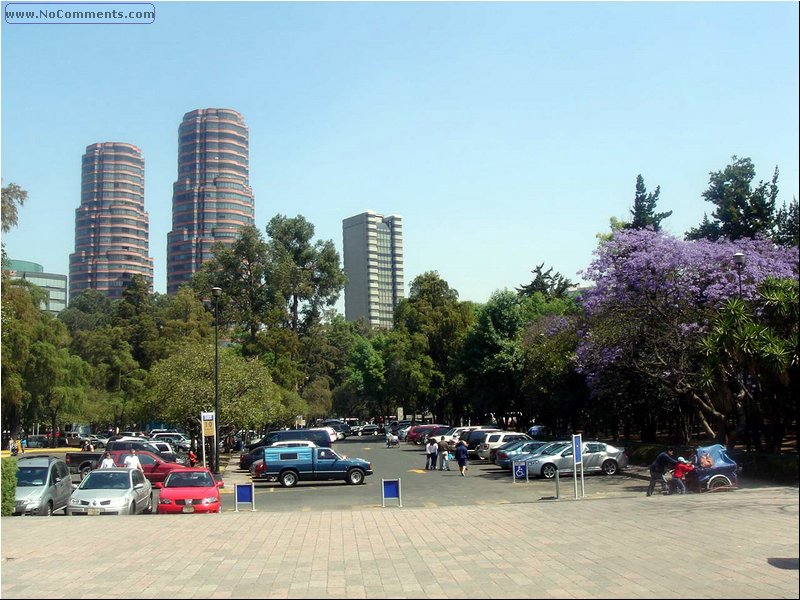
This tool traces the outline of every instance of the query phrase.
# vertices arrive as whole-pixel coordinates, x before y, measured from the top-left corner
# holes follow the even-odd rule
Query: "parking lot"
[[[403,506],[423,508],[496,505],[531,502],[552,501],[556,495],[556,483],[552,480],[532,479],[513,483],[510,471],[500,469],[487,461],[471,460],[465,478],[460,476],[455,462],[451,461],[451,471],[425,471],[425,451],[422,445],[402,443],[398,447],[386,448],[383,436],[375,436],[364,438],[356,437],[335,443],[333,447],[339,454],[362,458],[372,463],[374,475],[367,477],[364,486],[349,486],[341,482],[302,483],[292,489],[282,488],[278,483],[255,483],[255,508],[274,511],[352,509],[381,507],[381,479],[400,479]],[[644,493],[647,484],[635,476],[642,470],[632,469],[627,474],[610,477],[592,474],[584,477],[585,498],[616,497]],[[224,476],[226,487],[223,493],[223,505],[226,510],[234,510],[233,483],[249,483],[248,473],[238,470],[238,457],[234,457],[225,469]],[[559,487],[560,497],[566,499],[575,497],[572,476],[560,477]]]
[[[382,507],[382,479],[399,479],[403,506],[409,508],[425,508],[502,505],[575,500],[576,496],[586,500],[644,496],[648,478],[647,469],[634,465],[613,476],[587,474],[576,483],[570,474],[562,475],[558,481],[531,477],[528,481],[521,479],[514,482],[510,471],[501,469],[488,461],[471,459],[465,477],[460,476],[455,461],[450,461],[451,471],[426,471],[424,446],[403,442],[398,446],[387,448],[383,436],[351,437],[335,443],[333,447],[340,455],[362,458],[372,463],[374,474],[366,478],[364,485],[351,486],[339,481],[323,482],[303,482],[293,488],[284,488],[277,483],[257,482],[254,487],[255,510],[284,511],[355,510]],[[246,484],[250,482],[249,472],[238,469],[238,453],[234,453],[221,462],[221,475],[226,485],[221,490],[223,511],[235,512],[235,484]],[[745,477],[739,481],[742,488],[759,487],[762,483],[750,481]],[[67,449],[40,450],[36,453],[63,454]],[[241,505],[239,510],[251,510],[252,504]],[[153,489],[154,501],[158,501],[158,490]],[[73,474],[73,483],[79,483],[79,477]],[[61,518],[63,512],[54,515]],[[398,504],[394,499],[389,504]]]

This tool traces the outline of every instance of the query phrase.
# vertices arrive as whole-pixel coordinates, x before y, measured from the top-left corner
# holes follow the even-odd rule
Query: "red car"
[[[194,513],[220,513],[221,503],[219,488],[223,485],[223,481],[216,482],[208,468],[188,468],[180,470],[176,470],[169,474],[163,483],[156,483],[155,487],[160,490],[157,510],[157,514]]]
[[[145,477],[153,484],[164,481],[168,474],[174,470],[184,470],[189,468],[181,464],[165,461],[149,451],[137,450],[136,454],[143,469]],[[130,450],[109,451],[117,467],[124,467],[124,461],[127,456],[131,454]]]
[[[407,442],[412,442],[416,444],[420,444],[425,443],[427,437],[430,432],[442,426],[439,424],[430,424],[426,425],[413,426],[408,432],[406,439]]]

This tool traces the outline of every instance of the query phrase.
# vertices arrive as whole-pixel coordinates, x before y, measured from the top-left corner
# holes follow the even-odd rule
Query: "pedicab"
[[[696,492],[728,490],[736,488],[738,484],[738,473],[740,468],[736,462],[728,456],[726,447],[719,444],[703,447],[697,447],[692,462],[696,468],[685,475],[686,489]]]

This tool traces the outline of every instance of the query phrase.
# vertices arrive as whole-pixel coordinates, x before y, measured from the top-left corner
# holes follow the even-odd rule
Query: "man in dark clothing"
[[[666,470],[671,469],[678,465],[678,461],[673,456],[675,452],[674,447],[669,447],[666,452],[661,452],[650,466],[650,480],[646,496],[651,496],[657,482],[661,484],[663,493],[668,493],[668,485],[664,475]]]

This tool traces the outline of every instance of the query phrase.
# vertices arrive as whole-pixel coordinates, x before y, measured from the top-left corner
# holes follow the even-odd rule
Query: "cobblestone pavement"
[[[774,487],[687,495],[550,501],[451,508],[370,508],[361,510],[282,513],[246,509],[215,515],[91,518],[2,518],[2,598],[613,598],[798,598],[798,488]]]

